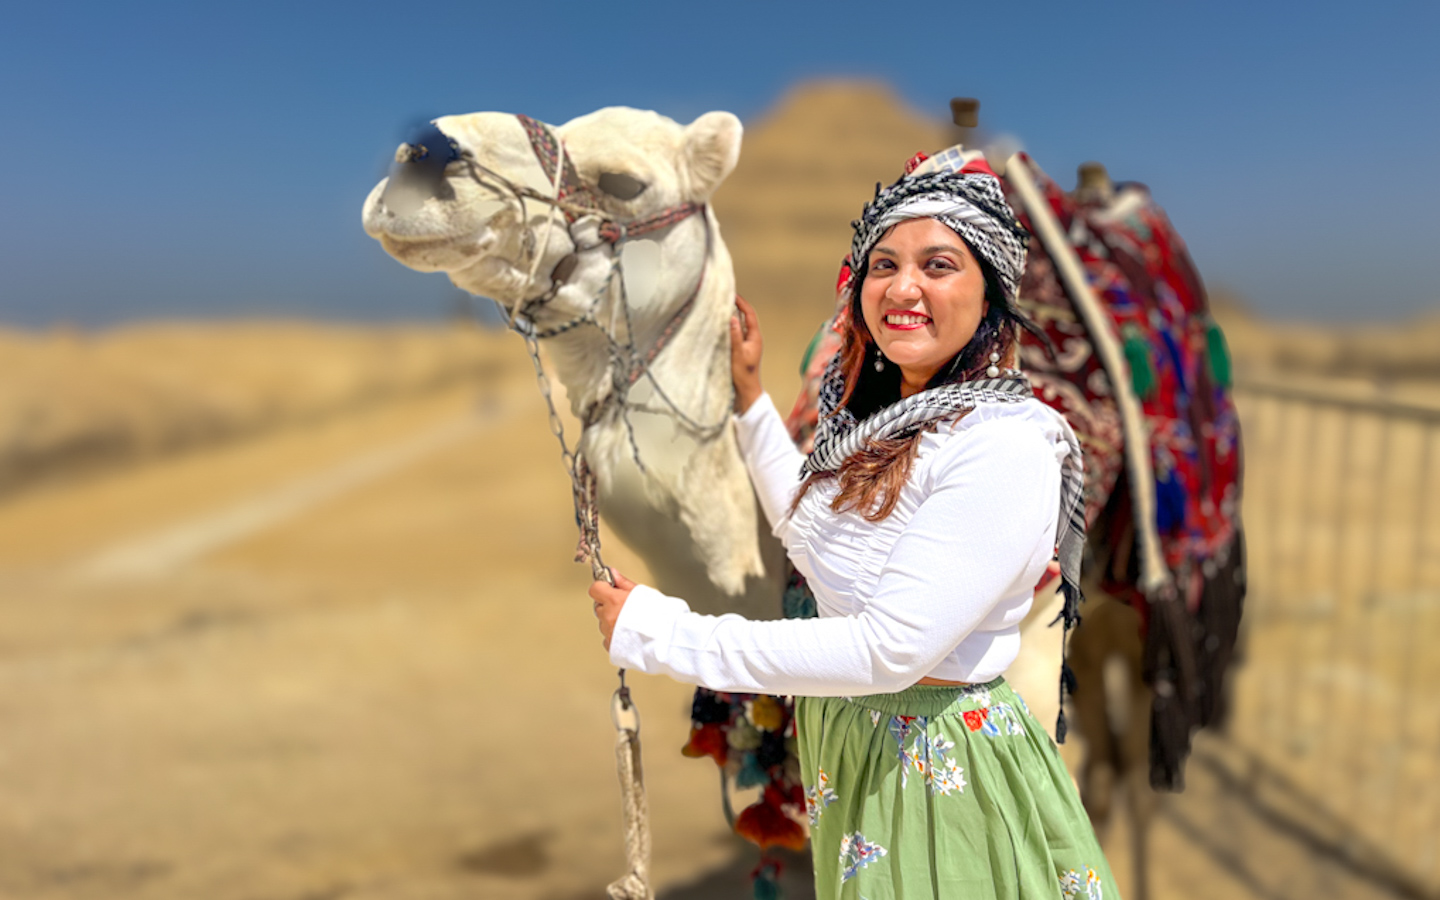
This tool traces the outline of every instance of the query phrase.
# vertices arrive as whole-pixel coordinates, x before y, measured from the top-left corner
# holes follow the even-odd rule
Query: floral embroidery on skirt
[[[1118,900],[1118,892],[1076,791],[1049,736],[1002,678],[986,685],[958,687],[917,686],[896,694],[846,698],[799,698],[796,718],[815,866],[817,897],[823,900],[916,900],[960,897],[969,900],[1044,897],[1056,900]]]

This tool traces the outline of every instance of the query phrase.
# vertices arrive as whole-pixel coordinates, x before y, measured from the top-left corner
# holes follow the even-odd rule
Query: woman
[[[908,175],[879,193],[855,224],[848,332],[822,383],[815,448],[808,458],[797,452],[758,377],[762,341],[752,308],[738,300],[744,324],[731,324],[737,434],[766,517],[816,596],[821,618],[767,622],[692,614],[684,602],[624,579],[591,586],[598,619],[614,664],[724,691],[797,694],[797,734],[811,824],[818,898],[1116,898],[1113,880],[1055,746],[1001,676],[1019,652],[1019,626],[1056,549],[1072,613],[1084,525],[1079,505],[1082,463],[1075,438],[1061,417],[1034,398],[1013,363],[1018,327],[1030,327],[1014,306],[1027,240],[988,167],[973,162],[962,169]]]

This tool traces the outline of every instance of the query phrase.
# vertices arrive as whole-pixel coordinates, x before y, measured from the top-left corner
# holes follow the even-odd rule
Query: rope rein
[[[610,269],[585,312],[556,326],[538,328],[533,314],[554,298],[561,285],[554,281],[546,294],[515,303],[508,326],[523,338],[548,415],[549,426],[560,447],[561,459],[570,480],[578,539],[575,562],[590,562],[592,578],[615,585],[612,573],[602,561],[598,520],[597,481],[578,443],[571,450],[539,352],[539,339],[554,337],[588,325],[601,333],[611,365],[611,390],[581,414],[582,432],[614,410],[623,422],[636,468],[645,473],[630,416],[632,411],[669,416],[703,443],[720,436],[729,418],[725,412],[717,422],[704,424],[684,412],[653,377],[652,364],[685,322],[704,284],[711,248],[711,230],[706,222],[704,260],[694,288],[643,354],[637,349],[621,254],[627,240],[674,225],[705,210],[704,205],[688,202],[626,224],[604,216],[594,192],[581,182],[562,142],[542,123],[523,115],[518,116],[552,189],[548,195],[514,182],[481,164],[470,151],[451,146],[477,183],[509,194],[518,202],[522,223],[529,223],[527,199],[547,205],[543,238],[538,243],[528,224],[521,243],[526,255],[532,255],[528,283],[532,285],[549,246],[557,211],[572,225],[583,216],[600,216],[598,238],[613,247]],[[629,871],[606,888],[610,900],[654,900],[649,880],[651,845],[641,757],[639,714],[620,668],[618,686],[611,698],[611,718],[617,732],[616,761],[622,796],[623,834]],[[647,381],[662,406],[632,402],[628,394],[642,379]],[[597,315],[607,297],[612,298],[609,327],[601,324]],[[616,318],[623,318],[624,339],[619,338]],[[578,247],[577,252],[598,246]]]

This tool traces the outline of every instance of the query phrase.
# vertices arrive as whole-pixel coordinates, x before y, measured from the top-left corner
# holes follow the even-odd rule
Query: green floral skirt
[[[1119,900],[1113,878],[1070,777],[1051,738],[1003,678],[986,684],[962,687],[916,686],[896,694],[846,698],[799,698],[796,711],[800,759],[811,826],[817,898],[854,900],[987,899]]]

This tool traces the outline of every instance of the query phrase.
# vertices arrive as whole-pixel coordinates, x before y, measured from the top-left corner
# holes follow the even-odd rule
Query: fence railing
[[[1433,879],[1440,849],[1440,509],[1440,409],[1341,394],[1297,385],[1248,381],[1236,385],[1246,458],[1244,515],[1248,539],[1250,580],[1230,737],[1253,762],[1255,777],[1270,777],[1298,799],[1301,824],[1325,835],[1337,852],[1355,855],[1408,896],[1440,897]]]

